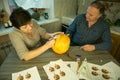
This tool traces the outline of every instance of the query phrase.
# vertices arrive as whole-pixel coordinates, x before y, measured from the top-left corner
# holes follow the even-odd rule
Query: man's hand
[[[81,46],[80,49],[83,49],[85,51],[94,51],[95,49],[95,45],[83,45],[85,46]]]

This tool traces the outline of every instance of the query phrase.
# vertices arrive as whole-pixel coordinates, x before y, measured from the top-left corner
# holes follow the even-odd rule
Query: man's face
[[[88,7],[86,14],[86,19],[88,22],[97,21],[101,16],[101,15],[98,9],[94,7],[90,6],[91,7]]]
[[[31,20],[29,23],[20,27],[20,30],[27,34],[31,34],[32,33],[32,29],[33,23]]]

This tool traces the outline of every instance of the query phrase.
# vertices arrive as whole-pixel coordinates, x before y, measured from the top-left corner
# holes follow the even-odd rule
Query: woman
[[[13,32],[9,34],[10,39],[18,55],[21,60],[25,60],[26,61],[36,57],[40,55],[47,50],[53,46],[55,41],[53,38],[53,36],[59,34],[63,32],[58,32],[51,34],[47,33],[45,29],[42,28],[37,24],[33,21],[32,20],[31,15],[25,10],[21,8],[16,8],[18,9],[15,9],[12,13],[10,17],[10,21],[11,21],[13,26],[14,26]],[[45,44],[41,46],[40,39],[41,41],[41,38],[49,39],[51,40],[48,40]],[[52,39],[50,39],[51,37]]]

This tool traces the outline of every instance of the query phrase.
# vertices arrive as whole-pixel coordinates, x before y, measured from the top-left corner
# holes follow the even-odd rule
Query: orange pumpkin
[[[54,52],[58,54],[62,54],[66,52],[69,48],[70,44],[70,37],[69,39],[68,35],[64,34],[61,34],[57,35],[57,36],[54,46],[52,48]]]

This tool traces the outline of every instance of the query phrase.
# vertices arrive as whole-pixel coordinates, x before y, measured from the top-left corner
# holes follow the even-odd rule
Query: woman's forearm
[[[32,50],[28,52],[27,53],[24,58],[25,61],[27,61],[36,57],[40,55],[44,52],[50,48],[46,45],[48,44],[44,44],[44,45],[34,50]]]

